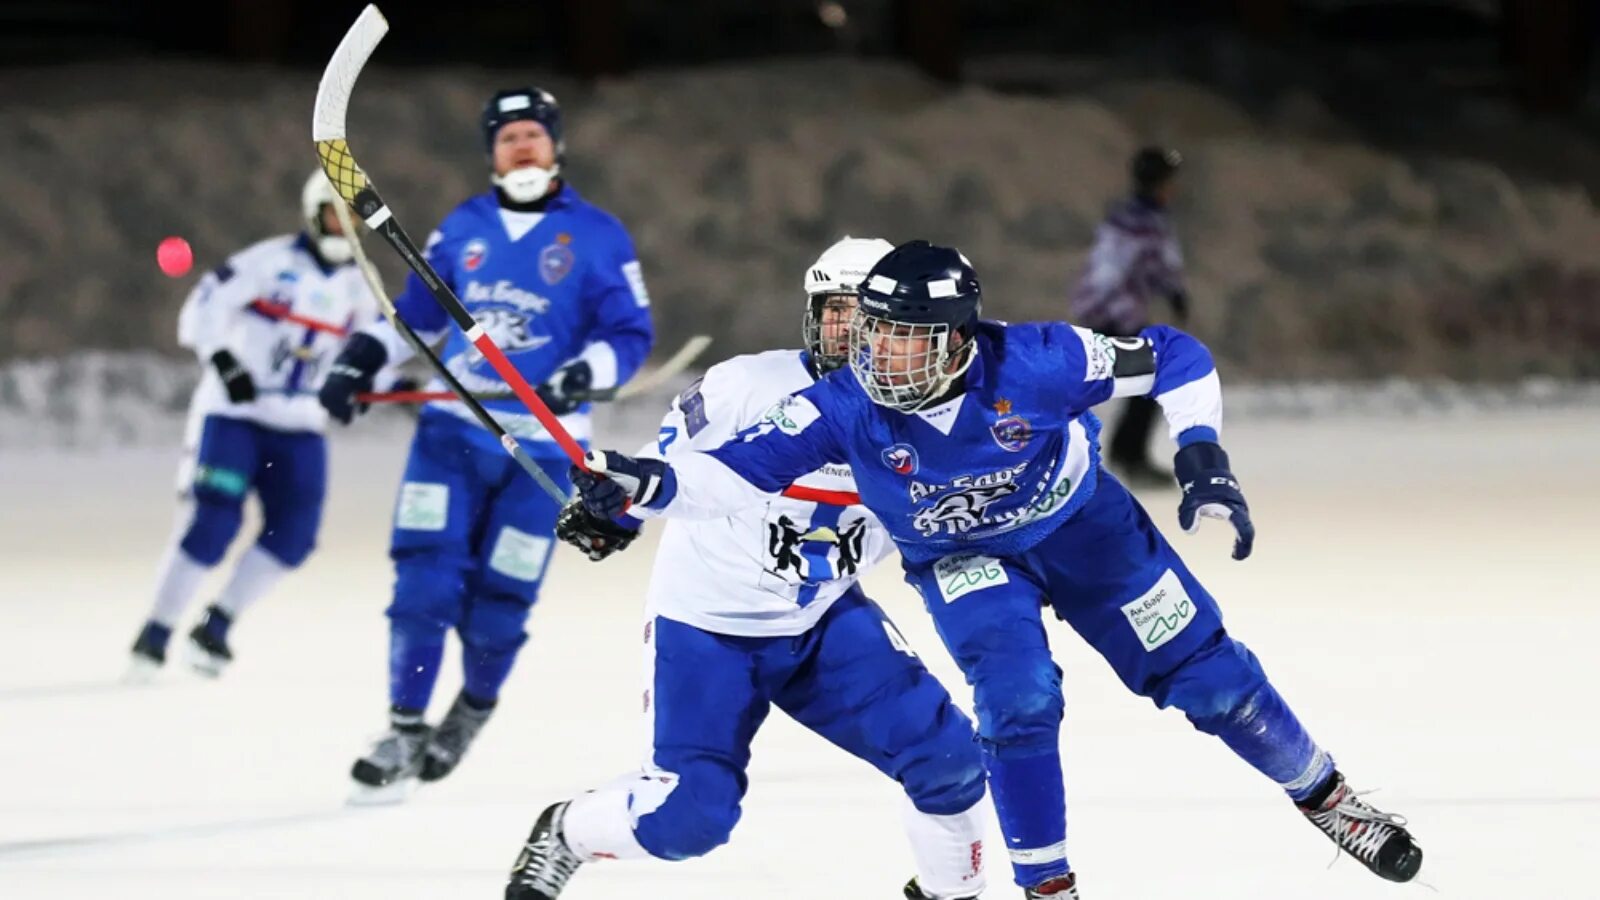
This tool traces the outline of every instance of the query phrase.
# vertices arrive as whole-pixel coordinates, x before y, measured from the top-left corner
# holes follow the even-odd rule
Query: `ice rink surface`
[[[1427,855],[1419,885],[1384,884],[1343,858],[1269,784],[1178,715],[1131,696],[1063,624],[1050,630],[1066,681],[1070,856],[1087,900],[1455,898],[1600,898],[1593,867],[1600,856],[1600,523],[1599,413],[1572,411],[1234,423],[1225,437],[1260,530],[1254,558],[1235,564],[1217,522],[1193,538],[1176,532],[1174,491],[1141,494],[1314,734],[1379,806],[1408,815]],[[214,684],[173,665],[152,687],[118,686],[128,647],[147,608],[155,563],[172,526],[174,449],[0,456],[0,898],[211,900],[218,898],[497,898],[524,834],[545,804],[628,771],[641,759],[640,599],[655,541],[601,565],[559,552],[501,708],[457,774],[393,809],[346,809],[348,765],[384,724],[388,521],[404,450],[404,433],[355,431],[335,440],[330,503],[319,553],[235,628],[236,666]],[[890,900],[911,872],[892,783],[776,714],[758,738],[743,821],[728,846],[697,862],[600,864],[583,868],[565,896],[575,900],[751,900],[773,898]],[[970,697],[893,563],[866,583],[964,706]],[[990,830],[990,897],[1016,897],[996,826]],[[460,683],[452,656],[434,701],[437,716]]]

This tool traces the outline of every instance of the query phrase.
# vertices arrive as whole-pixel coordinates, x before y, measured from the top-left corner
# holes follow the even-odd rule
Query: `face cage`
[[[969,341],[952,351],[950,326],[943,324],[905,324],[869,314],[858,307],[850,324],[850,366],[857,380],[874,403],[903,412],[914,412],[939,396],[971,365],[973,344]],[[891,341],[926,341],[925,349],[896,353],[885,345],[883,354],[877,353],[877,345]],[[961,354],[964,358],[957,362],[952,354]]]
[[[809,295],[802,330],[804,342],[818,374],[824,374],[843,367],[848,360],[853,318],[844,322],[845,338],[843,351],[836,353],[824,352],[823,323],[824,312],[830,308],[854,310],[858,299],[856,294],[843,292],[828,292]]]

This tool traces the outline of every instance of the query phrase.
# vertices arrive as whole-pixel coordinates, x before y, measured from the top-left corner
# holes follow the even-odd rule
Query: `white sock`
[[[252,545],[240,559],[231,578],[218,599],[217,605],[235,619],[273,587],[291,570],[269,552],[258,545]]]
[[[183,551],[179,543],[173,542],[160,564],[151,619],[169,628],[174,627],[193,597],[209,568],[194,560]]]
[[[951,815],[933,815],[918,811],[908,798],[903,798],[903,823],[914,855],[918,882],[924,892],[938,898],[961,898],[977,896],[986,886],[983,855],[987,805],[981,800],[965,811]]]
[[[569,848],[583,860],[648,858],[652,855],[639,843],[634,833],[638,817],[656,810],[676,786],[677,776],[664,772],[629,775],[608,786],[580,795],[570,803],[564,815],[562,835]]]

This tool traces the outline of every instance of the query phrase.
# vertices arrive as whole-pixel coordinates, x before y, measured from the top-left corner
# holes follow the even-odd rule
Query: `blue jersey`
[[[425,257],[529,383],[538,386],[568,362],[581,358],[592,365],[595,389],[614,387],[631,378],[648,354],[654,339],[647,293],[632,242],[618,219],[584,200],[571,186],[564,184],[539,213],[503,209],[492,192],[473,196],[450,212],[427,241]],[[441,358],[464,386],[475,393],[507,392],[506,384],[450,320],[418,276],[411,274],[395,304],[402,318],[425,339],[449,333]],[[509,432],[520,437],[549,440],[537,422],[515,398],[484,402]],[[589,438],[588,406],[561,419],[578,440]],[[410,352],[387,325],[371,330],[387,345],[393,362]],[[473,422],[463,403],[448,401],[429,405]],[[447,389],[441,381],[435,381],[434,390]]]
[[[1148,327],[1137,338],[1113,338],[1061,323],[1010,325],[983,321],[976,332],[977,355],[965,377],[966,391],[950,401],[918,412],[903,413],[873,404],[848,370],[838,371],[775,405],[760,422],[714,450],[673,459],[677,489],[660,512],[668,516],[707,517],[783,490],[792,480],[830,463],[850,465],[862,503],[879,516],[907,561],[918,563],[967,552],[1003,557],[1026,551],[1060,526],[1092,496],[1099,462],[1098,422],[1088,409],[1112,397],[1151,393],[1162,404],[1179,444],[1216,439],[1221,416],[1220,389],[1209,351],[1194,338],[1167,326]]]

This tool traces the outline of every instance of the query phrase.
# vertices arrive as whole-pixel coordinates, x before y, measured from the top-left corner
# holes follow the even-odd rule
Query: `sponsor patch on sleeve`
[[[1082,343],[1086,358],[1085,381],[1092,382],[1104,380],[1112,377],[1116,359],[1116,352],[1108,337],[1075,325],[1073,329]]]
[[[820,418],[820,413],[810,401],[804,398],[791,395],[774,404],[763,417],[764,421],[772,424],[779,431],[788,435],[797,435]]]
[[[635,260],[622,264],[621,270],[630,288],[637,306],[642,308],[650,306],[650,298],[642,274],[639,262]]]
[[[708,425],[708,420],[705,408],[705,400],[702,392],[703,378],[698,378],[685,388],[678,398],[678,406],[685,419],[686,430],[688,437],[693,438]]]

